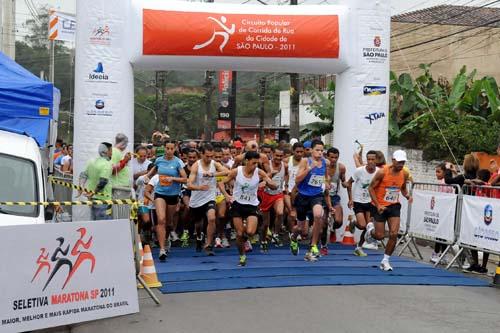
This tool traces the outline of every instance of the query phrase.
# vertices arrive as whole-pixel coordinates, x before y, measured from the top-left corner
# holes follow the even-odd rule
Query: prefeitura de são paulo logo
[[[90,261],[90,275],[94,271],[96,260],[90,249],[92,246],[93,237],[91,235],[86,242],[85,240],[87,232],[86,228],[80,228],[76,230],[80,236],[71,249],[71,244],[65,243],[65,239],[61,236],[55,239],[57,243],[51,246],[55,247],[54,251],[49,251],[44,247],[40,248],[40,254],[36,260],[37,268],[31,281],[31,283],[37,280],[44,280],[44,275],[48,276],[42,290],[44,291],[57,273],[63,274],[68,273],[61,289],[65,288],[72,278],[77,272],[82,264],[86,261]],[[60,269],[66,266],[67,269]],[[46,270],[45,274],[42,273]]]
[[[376,47],[380,47],[381,45],[381,37],[379,36],[375,36],[374,39],[374,46]]]
[[[430,204],[430,209],[433,210],[434,210],[435,205],[436,201],[434,195],[431,199]]]

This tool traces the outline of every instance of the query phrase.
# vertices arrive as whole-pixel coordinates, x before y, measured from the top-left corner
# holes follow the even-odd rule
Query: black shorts
[[[314,206],[319,205],[324,206],[324,198],[323,194],[315,196],[305,196],[299,193],[295,199],[294,203],[297,213],[297,221],[305,221],[307,216],[308,212],[312,211]]]
[[[375,221],[384,223],[385,222],[390,218],[396,217],[400,217],[401,204],[397,203],[399,204],[395,204],[387,206],[384,211],[380,215],[377,210],[377,209],[373,204],[372,207],[372,215]]]
[[[354,202],[353,209],[356,215],[357,214],[363,214],[367,212],[373,213],[372,212],[372,207],[373,207],[371,203],[364,203]]]
[[[155,192],[154,196],[155,200],[159,198],[164,200],[165,201],[167,205],[177,205],[179,201],[179,197],[177,195],[171,196],[163,195]]]
[[[243,204],[241,204],[236,201],[234,201],[231,205],[230,212],[230,216],[233,218],[240,218],[245,219],[249,217],[249,216],[253,216],[258,217],[258,215],[257,210],[258,206]]]
[[[206,218],[208,211],[212,209],[215,210],[216,206],[215,201],[210,201],[205,204],[199,207],[194,208],[190,206],[190,215],[193,221],[198,222]]]
[[[191,190],[185,188],[181,190],[180,196],[181,198],[185,196],[190,197],[191,197]]]

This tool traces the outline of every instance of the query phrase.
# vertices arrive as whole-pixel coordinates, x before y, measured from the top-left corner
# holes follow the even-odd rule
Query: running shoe
[[[273,241],[273,234],[269,228],[267,230],[266,236],[266,240],[271,241]]]
[[[378,244],[376,243],[370,243],[372,244],[365,242],[364,242],[362,246],[363,249],[374,250],[378,250]]]
[[[189,234],[188,230],[184,230],[182,234],[180,239],[181,241],[181,247],[188,247],[189,245]]]
[[[172,243],[170,239],[169,238],[166,242],[166,246],[165,249],[168,254],[171,251]]]
[[[275,233],[272,236],[272,243],[276,245],[277,247],[281,247],[283,246],[283,242],[279,234]]]
[[[299,252],[299,248],[298,241],[291,238],[290,239],[290,247],[291,253],[295,256],[297,256]]]
[[[321,246],[320,253],[321,256],[327,256],[328,254],[328,246]]]
[[[260,249],[261,253],[266,254],[269,252],[269,247],[267,242],[261,242]]]
[[[239,261],[238,266],[242,267],[246,266],[246,255],[240,255],[239,257]]]
[[[225,248],[229,248],[230,246],[230,244],[227,238],[224,237],[222,240],[222,247]]]
[[[259,242],[260,238],[258,234],[255,234],[251,237],[250,242],[252,244],[257,244]]]
[[[318,261],[318,257],[315,256],[312,252],[313,251],[308,251],[304,257],[304,259],[305,261],[314,262]]]
[[[440,254],[438,254],[434,252],[433,252],[431,256],[430,261],[431,262],[435,264],[439,262],[439,260]]]
[[[205,247],[204,250],[207,256],[214,256],[215,254],[211,245],[209,245]]]
[[[235,230],[231,230],[230,237],[231,240],[236,240],[237,235]]]
[[[215,242],[215,248],[221,248],[223,247],[221,239],[222,238],[216,237]]]
[[[375,228],[375,227],[372,221],[367,224],[365,236],[365,241],[370,244],[376,243],[374,242],[376,241],[372,236],[372,232]]]
[[[178,235],[175,231],[171,231],[170,234],[170,238],[172,242],[176,242],[180,240],[179,239]]]
[[[199,238],[197,236],[196,243],[196,252],[201,252],[203,247],[203,237]]]
[[[355,251],[354,249],[354,254],[355,256],[366,257],[367,255],[363,250],[361,247],[356,247]]]
[[[317,245],[313,245],[312,247],[311,245],[310,251],[314,257],[315,256],[318,259],[320,256],[320,251],[318,249]]]
[[[379,267],[380,267],[381,270],[386,271],[393,271],[393,269],[388,260],[382,260]]]
[[[166,253],[165,249],[160,249],[159,256],[159,261],[161,262],[165,262],[167,257],[167,253]]]
[[[247,240],[244,245],[244,249],[245,253],[252,252],[253,250],[253,248],[251,242],[248,240]]]

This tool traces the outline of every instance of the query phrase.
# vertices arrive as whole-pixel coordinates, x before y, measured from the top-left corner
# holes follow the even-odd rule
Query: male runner
[[[185,185],[181,192],[181,199],[182,201],[179,207],[179,211],[178,216],[181,223],[181,227],[183,232],[180,238],[182,248],[183,247],[189,247],[189,233],[190,211],[189,207],[191,192]],[[188,178],[190,176],[191,168],[195,164],[199,157],[197,151],[191,148],[187,148],[186,154],[186,160],[187,162],[184,168]],[[176,233],[172,234],[171,232],[172,241],[173,240],[178,237]],[[202,235],[196,235],[201,239],[203,238]]]
[[[225,177],[220,176],[215,178],[217,182],[216,195],[216,200],[215,198],[216,206],[216,231],[215,248],[226,248],[231,247],[225,233],[224,228],[231,229],[230,224],[228,228],[227,220],[227,203],[225,199],[224,195],[220,189],[220,187],[225,185],[221,183]],[[219,147],[215,147],[214,152],[214,161],[220,163],[229,170],[232,168],[227,165],[228,159],[224,161],[223,153],[223,149]],[[228,148],[226,153],[230,154]]]
[[[269,175],[271,174],[270,163],[269,159],[267,155],[263,153],[259,153],[259,168],[263,170]],[[259,147],[258,143],[254,140],[249,140],[251,141],[248,141],[245,147],[245,152],[258,152],[259,148]],[[243,164],[243,163],[245,159],[245,153],[241,153],[243,154],[238,155],[234,158],[234,162],[232,168],[234,169]]]
[[[330,232],[335,234],[335,230],[341,228],[343,224],[343,210],[341,204],[341,198],[339,195],[340,186],[347,188],[348,194],[351,189],[347,186],[346,179],[346,168],[342,163],[338,162],[339,156],[339,150],[336,148],[330,148],[327,152],[327,158],[330,163],[327,170],[330,180],[329,196],[327,200],[329,199],[334,210],[333,223],[330,227]],[[320,251],[321,255],[328,255],[328,219],[328,211],[324,215],[323,231],[321,237],[322,246]]]
[[[323,205],[324,201],[329,189],[330,181],[327,169],[330,165],[329,161],[323,158],[324,144],[319,140],[313,140],[311,144],[311,157],[302,159],[299,165],[299,169],[296,178],[298,193],[294,203],[297,210],[297,215],[298,223],[293,229],[290,241],[290,247],[293,255],[297,255],[299,250],[297,239],[299,232],[306,220],[307,213],[312,210],[313,214],[313,231],[310,249],[305,255],[304,260],[309,261],[314,261],[318,260],[319,252],[317,245],[322,227]],[[330,202],[326,202],[327,205],[330,209]],[[322,190],[325,185],[326,191]]]
[[[272,240],[278,247],[283,245],[279,235],[283,221],[284,205],[283,187],[288,178],[288,174],[287,165],[282,161],[284,153],[282,149],[278,148],[274,148],[272,151],[271,172],[273,182],[277,184],[277,189],[272,189],[266,186],[263,190],[259,190],[259,195],[261,199],[260,208],[263,215],[263,223],[261,231],[261,252],[267,253],[269,248],[267,241],[267,232],[270,225],[271,209],[273,209],[275,214],[274,229],[272,236]]]
[[[297,192],[295,180],[298,172],[299,164],[302,159],[304,155],[304,148],[301,142],[295,142],[292,148],[293,150],[293,156],[290,156],[288,163],[288,171],[289,175],[288,179],[288,183],[285,183],[285,194],[284,201],[287,212],[288,230],[291,232],[296,223],[297,213],[295,207],[292,203],[294,202]]]
[[[257,230],[258,224],[257,213],[257,209],[259,202],[257,196],[258,186],[263,180],[267,186],[272,189],[276,189],[277,185],[269,177],[265,172],[257,167],[260,159],[260,154],[254,151],[245,153],[244,160],[244,165],[231,170],[229,174],[223,182],[226,184],[235,180],[232,197],[228,194],[224,187],[221,188],[226,198],[231,204],[231,214],[233,219],[233,223],[237,233],[237,243],[239,254],[239,266],[246,266],[246,257],[244,248],[244,244],[247,238],[253,236]]]
[[[389,239],[385,249],[385,253],[380,265],[380,269],[384,271],[392,271],[393,269],[389,261],[395,247],[400,226],[400,213],[401,205],[399,201],[400,192],[411,204],[412,198],[408,191],[406,184],[408,180],[408,174],[403,170],[407,157],[405,152],[399,149],[393,153],[392,164],[385,166],[376,173],[369,187],[369,192],[371,197],[372,209],[372,213],[375,221],[375,225],[371,222],[367,223],[365,239],[368,243],[373,243],[374,239],[381,240],[384,238],[385,230],[385,223],[387,220],[389,227]]]
[[[228,173],[227,169],[217,162],[213,161],[214,149],[209,143],[200,148],[201,155],[201,159],[191,167],[191,172],[188,180],[187,187],[192,192],[189,204],[192,218],[195,223],[196,233],[198,236],[202,234],[204,218],[207,217],[207,235],[204,248],[206,254],[210,257],[214,255],[212,244],[216,228],[216,206],[215,201],[217,184],[215,177],[224,176]],[[197,238],[197,251],[200,250],[201,239]]]
[[[367,256],[367,254],[363,251],[362,246],[365,241],[366,228],[367,224],[370,220],[372,207],[370,194],[368,188],[378,168],[376,166],[377,156],[375,151],[371,150],[367,152],[366,157],[367,162],[366,166],[359,166],[351,177],[348,182],[348,186],[352,188],[352,191],[348,191],[349,197],[348,207],[354,210],[356,217],[356,227],[362,231],[362,233],[356,248],[354,251],[354,255],[359,256]]]

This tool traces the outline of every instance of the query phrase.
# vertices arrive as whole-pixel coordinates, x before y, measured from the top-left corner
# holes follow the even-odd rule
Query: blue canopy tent
[[[0,129],[27,135],[34,138],[40,147],[45,146],[48,141],[50,122],[58,119],[60,92],[53,84],[40,79],[1,52],[0,53]]]

